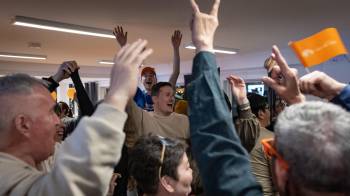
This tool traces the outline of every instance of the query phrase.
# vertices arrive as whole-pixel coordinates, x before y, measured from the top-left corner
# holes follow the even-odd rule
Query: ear
[[[153,102],[153,103],[157,103],[158,99],[158,96],[153,96],[151,97]]]
[[[260,119],[264,119],[265,113],[263,110],[259,110],[258,113],[258,114],[257,118]]]
[[[175,187],[173,187],[173,182],[172,184],[173,179],[171,177],[167,176],[162,176],[164,177],[161,177],[160,181],[160,185],[164,187],[163,188],[168,192],[171,193],[175,191]]]
[[[15,115],[14,122],[15,128],[17,129],[19,133],[23,134],[24,136],[29,137],[30,135],[30,130],[32,126],[32,121],[28,115],[20,114],[16,116]]]
[[[276,159],[275,158],[273,166],[274,174],[276,179],[275,179],[278,190],[280,193],[284,193],[286,192],[286,188],[288,177],[288,171],[281,166],[280,162]]]

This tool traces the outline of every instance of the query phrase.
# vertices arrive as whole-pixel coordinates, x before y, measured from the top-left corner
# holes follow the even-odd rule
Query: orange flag
[[[318,33],[315,34],[302,40],[297,41],[290,44],[290,46],[294,51],[303,65],[305,67],[309,67],[317,65],[326,61],[336,56],[348,53],[336,28],[327,28]]]

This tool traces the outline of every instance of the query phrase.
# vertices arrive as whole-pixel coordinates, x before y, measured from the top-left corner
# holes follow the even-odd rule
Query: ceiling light
[[[112,65],[115,63],[113,61],[103,60],[97,62],[100,64],[105,64]]]
[[[222,47],[218,47],[214,46],[214,53],[232,54],[238,54],[236,53],[240,50],[238,49],[226,48]],[[193,49],[193,50],[197,48],[191,43],[192,44],[190,44],[186,46],[184,47],[188,49]]]
[[[43,29],[63,32],[77,34],[93,36],[108,38],[112,38],[115,39],[115,37],[112,33],[112,31],[101,29],[83,26],[52,21],[22,16],[16,16],[13,22],[12,23],[13,25],[29,27]]]
[[[0,53],[0,57],[11,58],[16,58],[29,59],[42,60],[46,60],[47,58],[47,56],[43,55],[35,55],[27,54],[11,53]]]

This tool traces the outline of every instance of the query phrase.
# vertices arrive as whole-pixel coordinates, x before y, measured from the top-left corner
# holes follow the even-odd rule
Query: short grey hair
[[[313,191],[324,192],[349,192],[350,188],[350,129],[350,114],[339,106],[325,102],[316,101],[312,102],[306,102],[294,105],[287,108],[279,115],[275,128],[276,146],[277,150],[290,166],[289,171],[289,178],[298,185]]]
[[[10,97],[6,97],[6,96],[15,95],[21,95],[25,96],[29,94],[33,93],[33,87],[36,86],[40,86],[45,87],[42,85],[44,85],[41,81],[26,74],[12,74],[14,75],[9,75],[1,77],[0,78],[0,113],[7,111],[6,115],[1,113],[0,118],[0,130],[6,129],[10,120],[12,116],[12,112],[11,108],[15,106],[8,105],[9,103],[5,100],[11,99]]]
[[[19,73],[19,74],[8,75],[6,76],[0,77],[0,96],[2,96],[12,94],[22,94],[31,93],[34,86],[43,86],[44,84],[39,80],[26,74]]]

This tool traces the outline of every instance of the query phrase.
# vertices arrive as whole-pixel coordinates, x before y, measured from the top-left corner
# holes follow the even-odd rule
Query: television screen
[[[265,87],[264,84],[258,83],[253,83],[249,84],[249,83],[245,86],[247,86],[247,92],[250,93],[254,93],[259,94],[263,96],[264,96]]]

